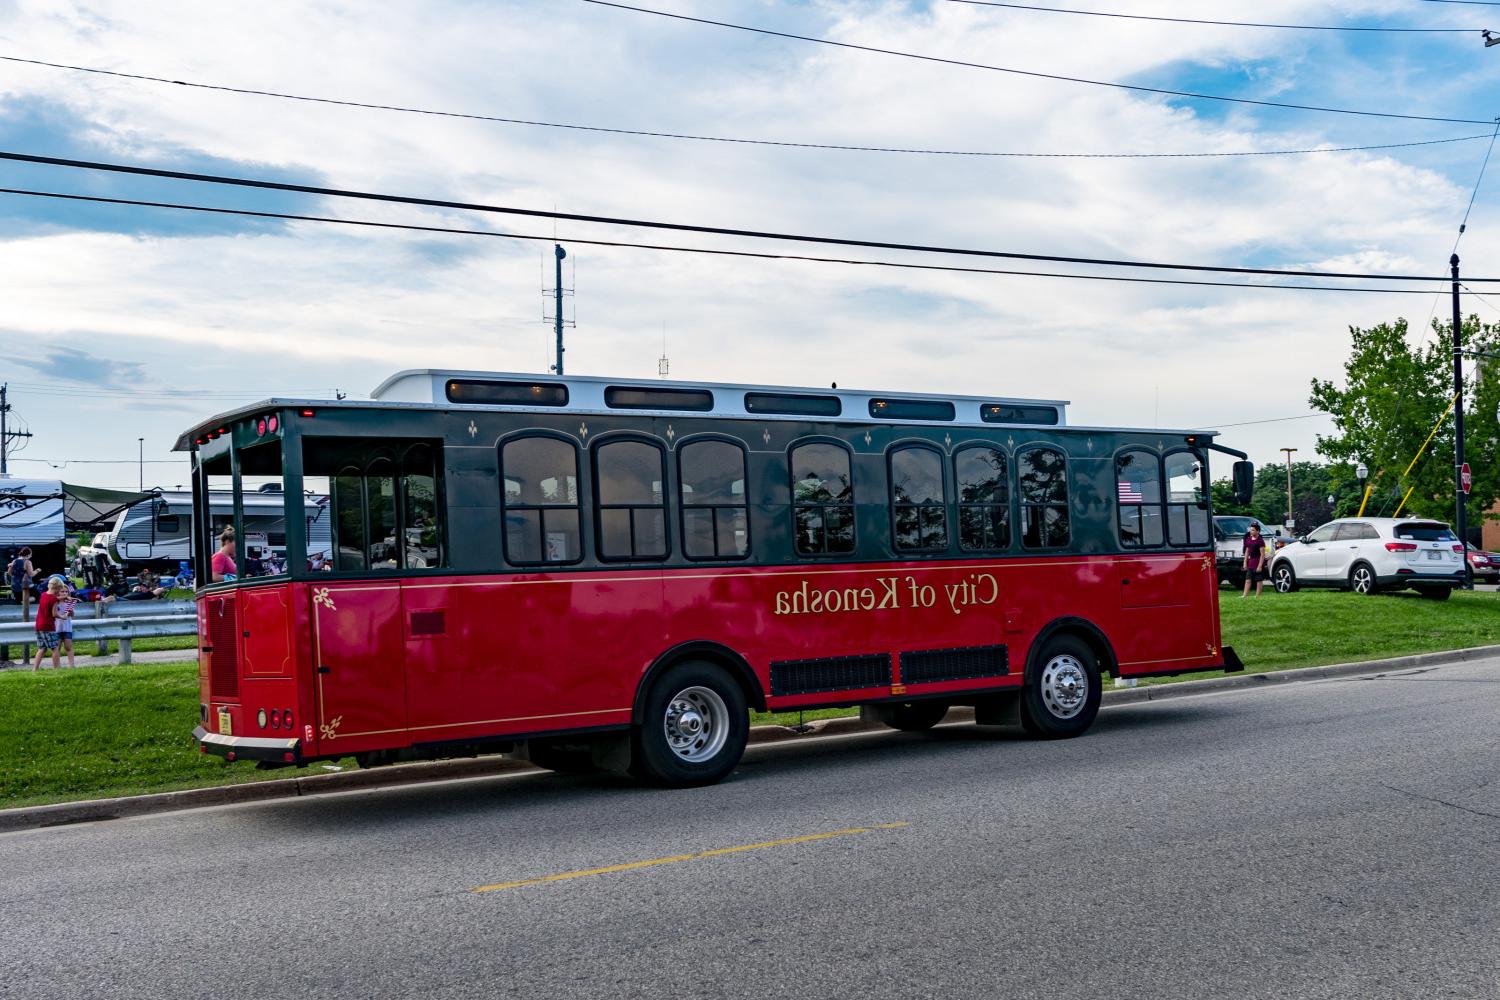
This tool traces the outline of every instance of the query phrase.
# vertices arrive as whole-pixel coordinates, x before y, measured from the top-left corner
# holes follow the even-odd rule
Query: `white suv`
[[[1461,544],[1448,524],[1417,518],[1349,518],[1332,521],[1277,552],[1270,565],[1271,579],[1278,592],[1290,592],[1302,586],[1325,586],[1347,588],[1361,594],[1372,594],[1382,589],[1412,588],[1429,598],[1444,600],[1465,578]]]

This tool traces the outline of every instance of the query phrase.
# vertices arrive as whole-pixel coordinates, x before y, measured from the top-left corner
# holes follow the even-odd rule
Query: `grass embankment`
[[[197,752],[189,735],[198,715],[197,665],[183,662],[39,672],[0,671],[0,807],[250,781],[309,773],[295,770],[257,771],[247,763],[230,764]],[[1245,600],[1226,590],[1221,598],[1225,642],[1234,646],[1251,671],[1274,670],[1500,643],[1500,593],[1456,593],[1449,602],[1437,602],[1400,594],[1365,597],[1339,592],[1318,591]],[[758,714],[754,721],[797,724],[800,713]],[[848,709],[805,713],[804,720],[850,714]]]

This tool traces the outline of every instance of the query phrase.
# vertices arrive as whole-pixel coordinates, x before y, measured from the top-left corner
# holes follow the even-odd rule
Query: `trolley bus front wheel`
[[[1048,640],[1028,670],[1020,701],[1022,726],[1031,736],[1044,739],[1076,738],[1088,729],[1097,715],[1102,695],[1101,675],[1096,654],[1082,639],[1071,635],[1063,635]]]
[[[739,684],[722,669],[705,661],[688,661],[670,667],[654,681],[645,699],[642,716],[635,731],[631,770],[642,781],[665,787],[690,787],[715,783],[725,777],[739,762],[747,742],[749,726],[748,706]]]

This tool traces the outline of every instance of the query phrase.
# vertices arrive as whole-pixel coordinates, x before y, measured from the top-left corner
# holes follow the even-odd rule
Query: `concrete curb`
[[[210,806],[235,804],[535,770],[528,762],[493,756],[403,765],[134,796],[0,810],[0,833],[106,820]],[[1390,672],[1480,659],[1500,655],[1500,645],[1486,646],[1335,665],[1246,674],[1104,691],[1104,707],[1200,695],[1223,691]],[[883,725],[853,716],[818,720],[800,729],[781,726],[752,727],[749,742],[754,745],[794,741],[883,730]],[[948,724],[973,722],[973,708],[952,709],[944,721]]]

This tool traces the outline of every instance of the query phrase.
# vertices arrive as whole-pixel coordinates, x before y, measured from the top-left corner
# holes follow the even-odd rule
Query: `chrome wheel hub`
[[[724,748],[729,732],[728,707],[718,693],[706,687],[694,686],[678,692],[668,703],[663,721],[664,733],[668,745],[679,758],[689,763],[698,763],[712,759]]]
[[[1081,662],[1072,655],[1063,654],[1054,657],[1046,663],[1042,670],[1040,689],[1042,700],[1051,715],[1059,719],[1068,719],[1074,717],[1083,709],[1088,697],[1088,683],[1087,674]]]

